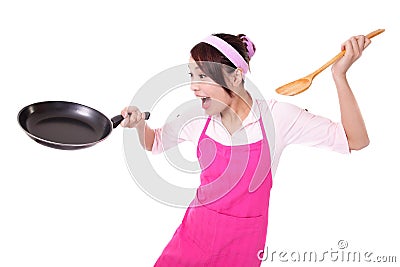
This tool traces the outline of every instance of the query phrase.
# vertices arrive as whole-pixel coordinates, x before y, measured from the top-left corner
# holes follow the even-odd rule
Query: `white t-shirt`
[[[220,115],[213,115],[205,134],[219,143],[229,146],[247,144],[256,142],[262,139],[262,131],[260,127],[259,119],[261,115],[269,144],[272,162],[272,174],[275,173],[280,157],[284,148],[291,144],[302,144],[313,147],[323,148],[345,154],[350,153],[347,138],[342,124],[338,122],[333,122],[326,118],[312,114],[305,110],[291,104],[274,100],[265,100],[253,99],[253,105],[251,111],[242,124],[242,127],[231,135],[222,124]],[[161,128],[155,129],[155,138],[152,150],[154,154],[160,153],[176,145],[181,142],[188,141],[193,142],[196,146],[203,130],[208,117],[198,104],[198,106],[177,115],[177,118],[167,123]]]

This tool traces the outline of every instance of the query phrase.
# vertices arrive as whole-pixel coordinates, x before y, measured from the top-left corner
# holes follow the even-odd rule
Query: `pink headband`
[[[248,64],[247,63],[237,50],[233,48],[230,44],[226,42],[222,39],[216,36],[212,35],[211,35],[207,37],[202,41],[202,42],[206,43],[214,47],[222,53],[227,58],[238,68],[242,69],[243,73],[246,74],[249,68]]]
[[[244,41],[246,45],[249,57],[250,58],[252,58],[255,53],[255,52],[252,41],[246,36],[242,36],[241,38],[243,42]]]

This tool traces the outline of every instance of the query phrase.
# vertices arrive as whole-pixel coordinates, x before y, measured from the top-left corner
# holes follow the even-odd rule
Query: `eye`
[[[193,77],[193,74],[190,72],[188,73],[190,77]]]
[[[208,77],[204,74],[199,74],[199,77],[202,79]]]

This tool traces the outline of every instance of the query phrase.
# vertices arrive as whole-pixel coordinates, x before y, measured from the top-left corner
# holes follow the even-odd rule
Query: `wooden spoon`
[[[291,82],[276,89],[276,91],[278,94],[291,96],[299,94],[303,92],[309,88],[314,78],[320,73],[335,62],[345,54],[345,49],[338,54],[321,67],[314,72],[302,78],[295,81]],[[372,32],[366,35],[367,38],[372,38],[376,36],[385,31],[384,29],[379,29],[377,30]]]

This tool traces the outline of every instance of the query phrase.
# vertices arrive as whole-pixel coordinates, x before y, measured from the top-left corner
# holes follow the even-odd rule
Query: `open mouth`
[[[197,96],[201,99],[202,103],[202,107],[203,109],[207,109],[210,105],[211,103],[211,99],[210,97],[202,96]]]
[[[211,99],[209,98],[211,97],[201,97],[202,104],[204,104]]]

